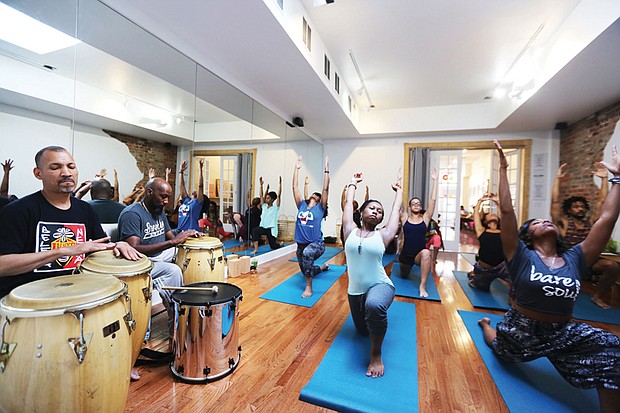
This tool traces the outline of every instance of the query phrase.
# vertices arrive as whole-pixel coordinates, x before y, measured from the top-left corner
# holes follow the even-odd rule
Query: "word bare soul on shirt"
[[[562,297],[568,299],[576,300],[580,290],[580,282],[571,278],[549,274],[544,274],[541,272],[537,272],[534,265],[531,266],[530,281],[536,281],[542,284],[548,284],[542,286],[542,290],[545,292],[545,296],[551,296]]]

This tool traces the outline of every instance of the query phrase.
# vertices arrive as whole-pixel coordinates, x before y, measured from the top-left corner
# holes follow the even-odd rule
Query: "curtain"
[[[408,194],[409,192],[409,198],[417,197],[422,200],[423,206],[428,200],[427,193],[430,176],[428,169],[430,152],[430,148],[426,147],[417,147],[410,150],[409,158],[410,172]],[[409,200],[404,201],[408,204]]]
[[[253,153],[239,153],[237,157],[238,194],[239,194],[234,201],[234,211],[239,211],[242,215],[248,207],[246,200],[251,186],[251,176],[253,157]],[[255,194],[250,194],[250,200],[254,195]]]

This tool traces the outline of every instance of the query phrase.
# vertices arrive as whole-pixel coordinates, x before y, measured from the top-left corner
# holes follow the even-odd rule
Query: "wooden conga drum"
[[[225,262],[224,264],[223,243],[217,238],[204,236],[197,238],[189,238],[182,244],[178,245],[178,249],[176,263],[181,269],[183,274],[183,284],[185,285],[207,281],[225,282],[224,272]]]
[[[126,283],[131,301],[132,316],[135,321],[135,330],[131,331],[132,341],[132,366],[136,361],[142,347],[151,316],[152,299],[152,284],[151,271],[154,265],[146,256],[136,261],[115,257],[112,249],[91,254],[83,261],[79,271],[84,274],[106,274],[115,276]]]
[[[111,275],[68,275],[39,280],[18,287],[0,301],[0,344],[2,348],[0,359],[0,412],[123,412],[129,388],[131,366],[131,342],[129,327],[131,323],[127,289],[126,284]]]

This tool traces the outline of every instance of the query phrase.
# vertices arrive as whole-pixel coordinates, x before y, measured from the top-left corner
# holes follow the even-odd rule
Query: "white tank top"
[[[361,230],[355,229],[348,237],[345,243],[345,251],[347,263],[349,284],[348,285],[348,294],[353,295],[359,295],[364,294],[373,286],[380,283],[386,283],[394,286],[386,273],[382,261],[383,255],[385,251],[385,245],[379,231],[374,231],[373,234],[365,238],[361,238],[357,233]],[[359,248],[361,244],[361,254]]]

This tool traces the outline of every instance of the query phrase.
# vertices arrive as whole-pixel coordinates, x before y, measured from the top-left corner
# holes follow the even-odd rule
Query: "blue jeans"
[[[385,283],[380,283],[371,287],[365,294],[359,295],[348,295],[349,304],[354,324],[358,333],[365,335],[384,336],[388,325],[387,312],[395,296],[395,290],[392,285]]]

